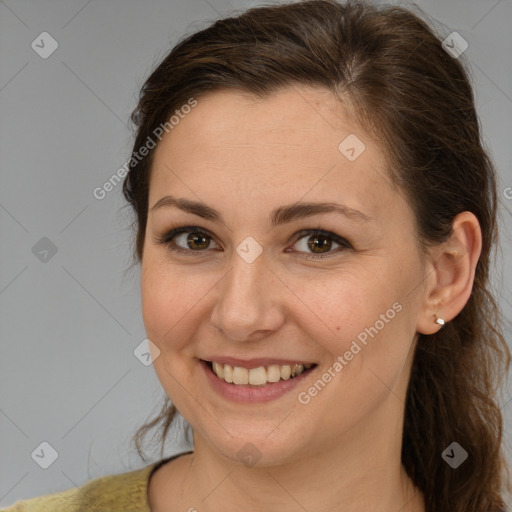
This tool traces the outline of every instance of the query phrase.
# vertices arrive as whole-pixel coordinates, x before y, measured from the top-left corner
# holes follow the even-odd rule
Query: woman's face
[[[418,250],[413,213],[401,195],[393,189],[384,169],[384,157],[375,143],[326,89],[295,86],[263,99],[236,92],[215,92],[203,97],[161,141],[155,151],[149,194],[149,208],[141,276],[142,310],[147,336],[158,349],[153,351],[155,371],[168,396],[210,450],[236,461],[250,454],[269,466],[349,445],[360,454],[370,453],[377,443],[387,443],[401,425],[423,287],[423,268]],[[258,388],[222,383],[201,360],[221,363],[230,357],[240,360],[235,379],[279,377],[284,361],[316,364],[301,376]],[[337,211],[309,214],[298,203],[332,203],[360,211],[346,216]],[[169,205],[151,208],[165,196],[205,204],[193,212]],[[157,242],[176,227],[188,227],[167,243]],[[274,216],[276,210],[294,207],[291,213]],[[246,370],[264,365],[265,372]],[[204,214],[216,210],[217,218]]]

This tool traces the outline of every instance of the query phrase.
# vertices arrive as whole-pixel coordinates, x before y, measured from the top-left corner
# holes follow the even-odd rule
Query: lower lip
[[[201,360],[200,363],[212,388],[225,398],[240,403],[250,403],[267,402],[278,398],[291,391],[308,377],[316,369],[315,365],[298,376],[287,380],[283,380],[273,383],[269,383],[261,387],[231,384],[226,382],[215,375],[206,362]]]

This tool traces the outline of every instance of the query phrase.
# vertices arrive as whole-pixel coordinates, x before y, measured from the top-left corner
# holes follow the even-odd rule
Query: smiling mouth
[[[221,364],[210,361],[203,361],[220,380],[235,385],[263,386],[285,380],[293,379],[306,372],[310,371],[318,365],[316,364],[273,365],[273,364],[250,369],[226,364]]]

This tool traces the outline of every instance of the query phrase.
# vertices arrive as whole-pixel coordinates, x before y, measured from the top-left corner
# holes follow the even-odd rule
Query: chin
[[[251,434],[250,428],[240,431],[239,435],[230,435],[219,426],[218,436],[213,436],[211,431],[207,437],[207,442],[210,448],[218,455],[232,462],[249,468],[256,467],[270,467],[290,464],[304,457],[305,448],[300,439],[304,439],[295,433],[283,432],[276,428],[276,421],[263,433]]]

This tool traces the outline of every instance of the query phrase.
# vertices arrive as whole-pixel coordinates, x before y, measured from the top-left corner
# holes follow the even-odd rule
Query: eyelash
[[[185,226],[172,229],[168,232],[161,236],[156,236],[156,242],[164,245],[174,252],[191,256],[200,256],[205,250],[184,249],[173,245],[173,238],[178,234],[191,232],[205,236],[213,240],[211,233],[207,230],[196,226]],[[310,254],[302,256],[307,259],[322,259],[334,253],[338,253],[337,249],[349,249],[353,247],[347,240],[331,232],[319,229],[311,229],[307,230],[302,230],[297,233],[295,239],[293,246],[300,240],[306,236],[319,236],[331,240],[340,245],[340,247],[322,254],[308,253]]]

